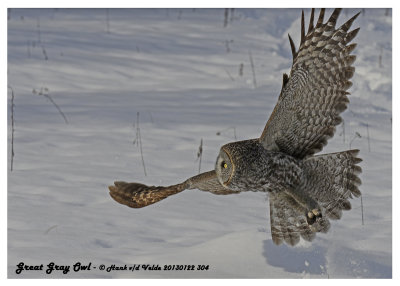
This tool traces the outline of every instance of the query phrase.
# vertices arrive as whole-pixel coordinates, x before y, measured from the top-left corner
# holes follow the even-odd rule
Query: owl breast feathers
[[[291,246],[297,244],[301,238],[310,242],[318,232],[326,233],[330,226],[329,220],[340,219],[343,210],[351,210],[350,198],[361,196],[358,186],[362,183],[358,176],[362,170],[357,164],[362,160],[357,158],[358,150],[352,150],[315,156],[327,144],[327,140],[334,135],[336,126],[342,121],[340,114],[346,109],[349,102],[348,97],[351,84],[350,80],[354,73],[354,64],[356,57],[350,53],[357,47],[355,43],[350,44],[360,29],[349,30],[358,13],[337,29],[335,25],[341,10],[336,8],[324,24],[325,9],[321,9],[317,22],[314,27],[314,9],[312,9],[307,32],[305,32],[304,13],[301,18],[301,39],[298,51],[289,35],[289,40],[293,57],[292,67],[289,75],[284,74],[281,92],[278,101],[259,138],[229,143],[221,147],[214,170],[192,177],[179,184],[170,186],[148,186],[137,183],[116,182],[109,188],[111,197],[119,203],[135,208],[139,208],[150,205],[187,189],[197,189],[219,195],[236,194],[245,191],[267,192],[269,194],[271,233],[273,242],[277,244],[284,242]]]

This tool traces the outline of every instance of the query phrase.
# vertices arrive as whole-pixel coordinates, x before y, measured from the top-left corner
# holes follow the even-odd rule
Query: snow
[[[142,209],[130,209],[109,198],[107,186],[115,180],[135,181],[151,185],[166,185],[178,183],[198,173],[197,149],[203,138],[202,172],[213,169],[220,145],[236,140],[259,137],[280,93],[282,73],[290,71],[291,55],[287,32],[299,43],[301,10],[297,9],[236,9],[227,27],[223,26],[224,9],[10,9],[8,13],[8,85],[14,93],[14,115],[15,121],[13,170],[8,169],[8,278],[110,278],[114,277],[167,278],[392,278],[392,19],[385,9],[365,9],[352,27],[362,27],[355,41],[357,58],[349,109],[343,114],[345,134],[341,125],[322,153],[345,150],[358,147],[362,160],[363,225],[360,199],[352,200],[353,210],[345,213],[340,221],[334,221],[328,234],[319,234],[312,243],[301,242],[297,247],[277,246],[271,241],[268,200],[265,194],[251,192],[228,196],[218,196],[196,190],[187,191]],[[53,262],[59,265],[72,265],[79,262],[96,266],[125,265],[209,265],[209,270],[197,271],[85,271],[47,274],[43,271],[25,271],[17,276],[16,264],[38,265]],[[11,162],[11,92],[8,88],[8,162]],[[132,142],[137,138],[137,126],[140,130],[143,155],[147,176],[145,176],[139,147]],[[359,11],[354,9],[344,9],[339,24]],[[55,106],[40,91],[50,96],[68,119],[68,125]],[[250,52],[254,62],[256,86],[250,66]],[[243,63],[243,76],[238,75]],[[311,11],[305,9],[306,19]]]

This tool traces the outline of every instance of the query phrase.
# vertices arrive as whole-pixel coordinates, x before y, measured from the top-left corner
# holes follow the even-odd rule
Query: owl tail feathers
[[[348,199],[362,196],[358,187],[362,184],[359,175],[362,171],[361,167],[357,165],[363,160],[357,157],[359,150],[349,150],[347,151],[320,155],[310,157],[304,160],[304,164],[308,179],[307,187],[307,192],[314,198],[323,209],[323,213],[330,219],[340,219],[342,215],[342,210],[351,210],[351,204]]]
[[[135,183],[129,183],[120,181],[116,181],[113,186],[109,186],[109,193],[112,198],[119,203],[127,206],[133,208],[141,208],[153,204],[166,198],[177,193],[181,192],[187,188],[187,185],[184,183],[170,186],[166,187],[160,186],[147,186],[143,184]]]

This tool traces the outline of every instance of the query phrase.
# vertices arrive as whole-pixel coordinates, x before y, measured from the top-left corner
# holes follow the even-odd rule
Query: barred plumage
[[[268,121],[260,138],[230,143],[222,146],[214,170],[190,178],[182,183],[166,187],[158,186],[148,186],[136,183],[115,182],[115,186],[109,186],[110,194],[117,202],[135,208],[140,208],[154,203],[187,189],[197,189],[223,195],[238,193],[244,191],[269,192],[271,232],[274,243],[279,244],[283,242],[293,246],[302,238],[308,241],[313,240],[317,232],[327,232],[330,226],[329,219],[341,219],[342,211],[351,209],[350,199],[361,195],[358,186],[362,183],[358,177],[362,169],[357,164],[362,161],[357,156],[359,150],[352,150],[336,153],[314,156],[327,144],[327,140],[334,135],[336,126],[342,121],[340,114],[346,109],[349,102],[347,95],[351,84],[350,79],[354,73],[353,63],[357,57],[351,54],[357,44],[349,44],[358,33],[359,28],[348,32],[358,13],[337,29],[335,28],[341,9],[335,9],[326,23],[323,22],[325,10],[321,9],[316,25],[314,27],[314,9],[312,9],[307,34],[305,33],[304,12],[301,18],[301,39],[298,51],[289,34],[289,40],[293,57],[291,72],[283,75],[282,89],[276,105]]]
[[[302,169],[304,173],[304,179],[298,188],[303,191],[305,195],[317,202],[322,216],[316,219],[315,223],[309,225],[304,214],[307,210],[293,200],[293,196],[288,196],[285,192],[279,193],[271,193],[269,197],[270,203],[271,232],[274,243],[279,244],[283,241],[291,245],[296,244],[299,240],[300,236],[309,241],[315,237],[315,232],[327,232],[330,226],[329,219],[340,219],[342,214],[342,210],[351,210],[351,205],[349,201],[353,196],[359,197],[361,194],[358,188],[361,182],[358,176],[361,172],[361,168],[357,164],[362,160],[357,158],[358,150],[351,150],[347,151],[310,157],[302,161]],[[282,207],[285,203],[289,206]]]
[[[346,33],[358,14],[353,17],[335,31],[336,21],[341,10],[336,8],[327,23],[323,24],[324,9],[322,9],[315,28],[311,20],[307,35],[304,35],[304,15],[302,19],[302,33],[299,51],[295,50],[293,42],[289,36],[292,49],[293,61],[290,75],[285,81],[276,106],[266,125],[261,137],[261,141],[266,149],[284,152],[298,158],[304,158],[320,151],[327,144],[327,140],[333,136],[336,127],[342,120],[339,114],[345,110],[349,101],[347,97],[347,91],[351,86],[349,79],[353,76],[355,56],[349,54],[354,50],[356,44],[346,46],[355,36],[359,29]],[[314,10],[313,8],[311,19],[313,19]]]

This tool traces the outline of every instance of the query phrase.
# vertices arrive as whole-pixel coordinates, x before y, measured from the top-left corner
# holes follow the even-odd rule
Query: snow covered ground
[[[383,9],[365,9],[352,27],[361,27],[355,52],[357,58],[349,109],[344,114],[345,128],[338,126],[336,135],[322,152],[327,153],[359,147],[362,159],[363,226],[360,199],[352,200],[353,210],[345,213],[340,221],[333,222],[329,234],[319,234],[312,243],[301,242],[296,248],[274,245],[271,240],[268,202],[265,194],[251,192],[228,196],[218,196],[196,190],[187,191],[144,209],[131,209],[117,203],[109,197],[107,186],[115,180],[134,181],[152,185],[166,185],[180,182],[198,172],[197,150],[203,138],[202,172],[213,169],[220,146],[228,142],[259,137],[280,93],[282,73],[290,71],[291,55],[287,32],[299,43],[301,10],[297,9],[237,9],[230,13],[224,28],[224,9],[13,9],[8,11],[8,162],[11,162],[11,107],[13,94],[15,121],[13,171],[8,173],[8,278],[56,277],[79,278],[141,277],[186,278],[299,278],[306,277],[321,278],[392,278],[392,13]],[[209,270],[181,271],[100,271],[100,264],[121,266],[142,265],[209,265]],[[84,264],[92,263],[91,271],[47,274],[43,271],[25,271],[16,275],[17,264],[38,265],[52,263],[71,266],[78,261]],[[139,127],[147,177],[145,175],[139,146],[133,144]],[[361,9],[345,9],[339,20],[339,25]],[[255,80],[251,69],[250,56],[254,62]],[[306,19],[311,11],[306,9]]]

